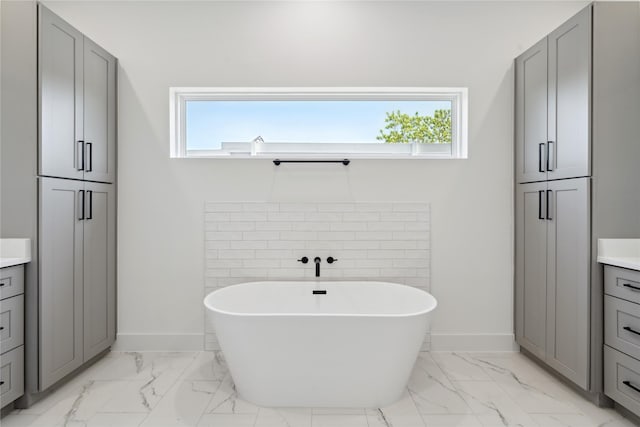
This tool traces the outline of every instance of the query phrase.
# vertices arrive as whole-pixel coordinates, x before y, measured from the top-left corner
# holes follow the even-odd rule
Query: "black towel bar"
[[[341,163],[346,166],[349,165],[350,161],[349,159],[335,160],[288,160],[274,159],[273,162],[276,166],[278,166],[282,163]]]

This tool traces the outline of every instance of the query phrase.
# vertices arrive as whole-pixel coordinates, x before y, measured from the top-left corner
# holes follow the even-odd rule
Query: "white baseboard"
[[[202,351],[204,348],[204,334],[199,333],[187,334],[143,334],[119,333],[112,348],[115,351]]]
[[[514,334],[440,334],[431,332],[430,351],[467,351],[490,352],[509,352],[518,351],[519,348],[515,341]]]

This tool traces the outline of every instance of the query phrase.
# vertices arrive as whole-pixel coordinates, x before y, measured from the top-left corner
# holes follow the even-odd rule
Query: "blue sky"
[[[247,142],[260,135],[267,142],[377,142],[376,137],[384,126],[385,112],[397,110],[410,114],[432,115],[435,109],[451,109],[450,102],[446,101],[188,101],[186,110],[187,118],[187,149],[220,149],[220,142]]]

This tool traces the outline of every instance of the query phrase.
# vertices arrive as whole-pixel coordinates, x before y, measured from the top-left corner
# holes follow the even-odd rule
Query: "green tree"
[[[376,139],[388,143],[408,143],[412,142],[431,143],[451,143],[451,111],[442,109],[440,110],[435,110],[433,116],[424,115],[423,116],[416,112],[414,116],[398,111],[386,112],[385,127],[380,132]]]

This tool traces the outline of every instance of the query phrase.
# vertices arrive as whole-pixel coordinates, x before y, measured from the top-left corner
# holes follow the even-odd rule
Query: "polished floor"
[[[111,353],[48,397],[26,410],[15,410],[0,421],[2,427],[27,426],[208,426],[231,427],[409,427],[426,426],[459,427],[492,426],[552,427],[561,426],[584,427],[631,427],[636,425],[612,410],[597,408],[566,387],[522,355],[515,353],[421,353],[403,398],[390,406],[376,409],[356,408],[343,409],[321,408],[263,408],[255,406],[239,398],[219,352],[160,353],[132,353]]]

